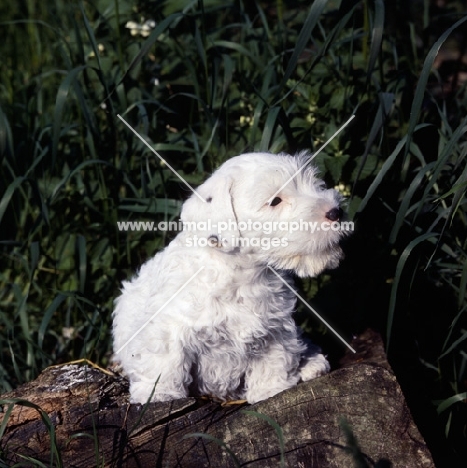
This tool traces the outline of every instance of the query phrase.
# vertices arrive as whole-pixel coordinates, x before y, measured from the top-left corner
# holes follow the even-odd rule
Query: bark
[[[384,356],[380,339],[368,333],[353,343],[359,352],[342,367],[321,378],[300,385],[257,404],[224,406],[212,401],[191,398],[142,406],[128,404],[128,385],[123,377],[91,367],[72,364],[46,369],[36,380],[2,396],[5,423],[0,448],[0,456],[7,465],[22,461],[27,457],[42,461],[46,466],[83,467],[232,467],[236,466],[269,467],[363,467],[367,466],[424,468],[435,467],[422,437],[413,422],[399,386]]]

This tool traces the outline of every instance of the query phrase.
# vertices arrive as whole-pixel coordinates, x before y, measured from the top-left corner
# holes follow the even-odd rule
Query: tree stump
[[[343,367],[310,382],[304,383],[257,404],[224,406],[207,400],[188,398],[171,402],[136,405],[128,404],[128,384],[123,377],[88,366],[70,364],[46,369],[36,380],[2,396],[3,411],[0,429],[3,433],[0,448],[0,456],[6,464],[24,462],[26,457],[40,461],[47,466],[63,466],[68,468],[111,467],[222,467],[248,466],[257,467],[363,467],[367,466],[421,468],[435,467],[422,437],[413,422],[399,386],[384,357],[380,340],[376,340],[371,353],[366,348]]]

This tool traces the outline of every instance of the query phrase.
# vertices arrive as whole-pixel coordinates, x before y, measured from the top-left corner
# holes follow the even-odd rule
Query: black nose
[[[329,211],[325,213],[325,217],[331,221],[337,221],[342,217],[343,213],[342,209],[340,208],[334,208]]]

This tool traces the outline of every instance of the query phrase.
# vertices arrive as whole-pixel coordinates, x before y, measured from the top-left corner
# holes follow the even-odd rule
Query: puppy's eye
[[[282,201],[282,199],[278,197],[276,197],[271,201],[270,206],[275,206],[281,203]]]

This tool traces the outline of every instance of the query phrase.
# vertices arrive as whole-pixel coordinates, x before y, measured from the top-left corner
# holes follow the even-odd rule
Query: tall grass
[[[35,377],[46,365],[84,357],[106,364],[109,358],[112,303],[122,279],[128,277],[142,261],[170,241],[164,233],[118,232],[117,220],[174,220],[187,193],[186,188],[116,116],[120,114],[193,185],[201,182],[221,161],[247,150],[294,151],[305,148],[315,150],[355,111],[356,122],[315,159],[329,185],[338,186],[349,198],[348,214],[361,227],[348,247],[348,259],[340,273],[320,277],[302,285],[330,313],[334,303],[333,286],[340,284],[341,312],[331,317],[349,334],[370,323],[382,327],[390,354],[396,362],[404,340],[417,346],[416,360],[428,369],[431,386],[426,395],[437,400],[442,426],[454,452],[462,453],[465,407],[466,245],[466,84],[447,88],[446,73],[433,67],[439,48],[466,34],[461,2],[450,2],[441,16],[424,2],[422,11],[410,14],[382,1],[346,2],[318,0],[314,2],[223,2],[219,0],[167,2],[101,0],[97,2],[0,2],[1,30],[3,34],[0,91],[0,385],[4,391]],[[414,306],[424,294],[419,285],[449,298],[447,310]]]

